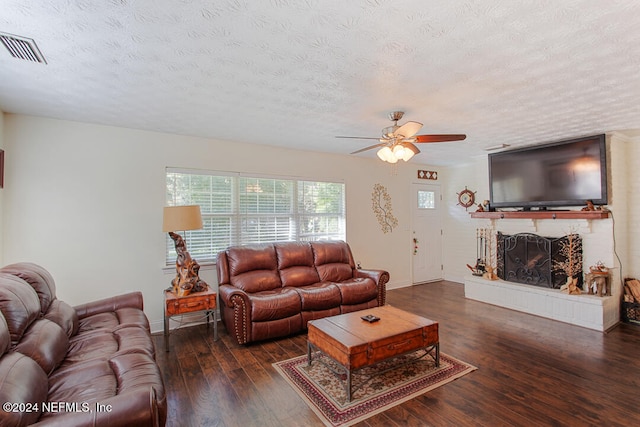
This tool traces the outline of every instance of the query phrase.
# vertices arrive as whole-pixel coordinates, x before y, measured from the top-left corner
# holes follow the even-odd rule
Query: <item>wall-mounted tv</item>
[[[606,140],[603,134],[489,154],[490,208],[522,208],[526,210],[533,208],[541,209],[552,207],[584,206],[587,200],[591,200],[595,205],[604,205],[608,204],[607,188]]]

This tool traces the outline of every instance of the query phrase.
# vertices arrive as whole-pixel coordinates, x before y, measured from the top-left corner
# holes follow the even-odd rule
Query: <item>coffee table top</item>
[[[312,328],[320,331],[326,336],[333,338],[346,348],[351,348],[363,346],[375,341],[380,341],[433,325],[437,326],[437,322],[391,306],[387,305],[314,320],[309,322],[310,335],[313,335]],[[373,315],[381,319],[371,323],[360,318],[367,315]]]

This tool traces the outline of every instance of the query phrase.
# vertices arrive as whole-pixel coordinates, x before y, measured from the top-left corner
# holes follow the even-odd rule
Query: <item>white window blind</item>
[[[168,168],[166,172],[166,190],[167,206],[200,204],[203,220],[203,230],[179,232],[186,239],[188,252],[200,263],[215,261],[216,254],[229,246],[278,241],[344,240],[346,236],[345,187],[344,183],[295,180],[269,177],[244,176],[240,174],[227,175],[213,172],[175,170]],[[174,242],[167,235],[166,265],[174,264],[176,257]]]

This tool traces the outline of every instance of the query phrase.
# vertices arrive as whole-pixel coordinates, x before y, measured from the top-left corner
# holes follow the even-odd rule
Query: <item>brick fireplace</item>
[[[474,225],[493,229],[506,237],[506,245],[522,243],[529,253],[525,254],[512,253],[506,257],[513,257],[515,267],[505,267],[498,264],[498,272],[503,274],[502,278],[497,280],[487,280],[477,276],[467,275],[464,280],[466,298],[475,300],[564,322],[600,331],[605,331],[617,324],[620,318],[620,300],[621,296],[620,275],[614,256],[613,221],[608,218],[591,219],[587,218],[553,218],[549,219],[523,218],[501,219],[502,213],[490,213],[501,215],[497,218],[476,219]],[[553,272],[555,246],[560,244],[562,238],[574,234],[579,235],[583,259],[583,271],[601,261],[612,271],[613,294],[609,297],[598,297],[584,292],[580,295],[570,295],[558,289],[567,278],[558,272]],[[541,266],[552,271],[551,276],[535,269]],[[534,277],[547,276],[532,283]],[[519,276],[522,280],[517,284],[513,278]],[[562,256],[555,261],[562,262]],[[526,215],[522,211],[517,215]],[[512,236],[520,236],[510,240]],[[534,251],[528,251],[533,247]]]

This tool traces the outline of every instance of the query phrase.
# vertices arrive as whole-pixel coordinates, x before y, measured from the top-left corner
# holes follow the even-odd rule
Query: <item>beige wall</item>
[[[4,207],[4,201],[3,203],[4,195],[4,190],[0,188],[0,265],[4,265],[3,248],[4,236],[5,234],[3,217]],[[0,109],[0,149],[5,150],[4,137],[4,114]]]
[[[443,261],[445,279],[461,282],[468,271],[464,264],[475,262],[475,229],[483,224],[471,219],[468,211],[457,204],[457,194],[466,186],[476,193],[477,202],[488,198],[487,156],[474,159],[469,163],[447,168],[441,168],[413,163],[400,165],[393,176],[391,166],[374,159],[284,149],[18,115],[6,114],[1,122],[0,141],[7,153],[4,190],[0,191],[0,250],[2,265],[23,260],[36,262],[50,270],[56,279],[59,297],[72,305],[132,290],[144,292],[146,311],[154,330],[160,330],[162,323],[162,290],[169,285],[173,272],[163,266],[165,237],[161,230],[165,166],[243,172],[345,181],[347,193],[347,237],[355,257],[364,267],[389,269],[391,276],[390,288],[411,285],[410,183],[415,182],[418,168],[439,171],[439,181],[427,181],[440,185],[443,198]],[[640,175],[636,166],[640,161],[640,142],[614,136],[610,142],[613,186],[612,197],[615,219],[616,249],[623,263],[622,275],[640,277],[639,201],[637,197]],[[377,182],[387,187],[399,225],[392,233],[383,234],[371,209],[371,191]],[[204,266],[201,271],[204,280],[215,286],[216,278],[212,268]]]
[[[132,290],[140,290],[144,293],[145,309],[154,329],[160,330],[162,317],[162,290],[168,286],[172,276],[171,270],[163,271],[165,235],[161,232],[162,208],[165,201],[164,176],[165,166],[214,170],[232,171],[345,181],[347,194],[347,237],[355,258],[364,267],[389,269],[391,275],[390,288],[410,285],[411,281],[411,250],[409,200],[411,182],[415,180],[417,169],[439,169],[413,163],[399,165],[396,176],[391,174],[392,167],[376,159],[292,150],[57,120],[19,115],[5,115],[5,142],[11,154],[7,169],[9,185],[4,191],[5,212],[4,225],[4,264],[22,261],[35,262],[50,270],[56,280],[58,296],[72,305]],[[399,225],[392,233],[382,234],[371,206],[371,191],[377,182],[387,187]],[[211,284],[216,284],[215,271],[202,267],[202,278]]]

